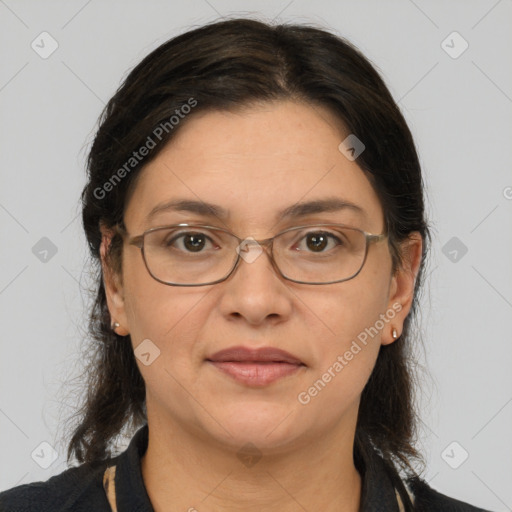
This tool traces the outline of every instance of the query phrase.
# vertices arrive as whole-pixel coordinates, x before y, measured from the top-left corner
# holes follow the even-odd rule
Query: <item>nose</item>
[[[292,310],[292,295],[284,281],[272,264],[268,247],[264,247],[254,242],[242,243],[239,248],[240,254],[240,260],[236,268],[226,281],[216,286],[221,286],[221,292],[220,307],[222,312],[226,317],[235,318],[242,318],[251,325],[257,325],[267,322],[274,324],[289,318]]]

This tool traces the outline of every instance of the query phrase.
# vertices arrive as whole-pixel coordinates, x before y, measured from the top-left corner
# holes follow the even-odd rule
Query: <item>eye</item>
[[[325,249],[328,248],[328,250],[340,245],[343,245],[341,240],[332,233],[325,231],[308,232],[301,240],[296,249],[299,250],[305,250],[306,247],[308,251],[317,253],[326,252]]]
[[[175,236],[165,241],[165,247],[172,247],[185,252],[191,252],[195,253],[202,252],[205,247],[209,244],[214,248],[218,248],[218,245],[214,244],[212,239],[204,233],[198,232],[185,232]]]

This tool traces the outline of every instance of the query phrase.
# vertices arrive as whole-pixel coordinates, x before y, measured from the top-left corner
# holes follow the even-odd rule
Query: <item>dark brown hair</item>
[[[123,224],[123,214],[127,199],[143,166],[151,161],[180,128],[198,112],[213,110],[237,110],[256,102],[292,100],[325,107],[352,133],[365,143],[366,148],[356,161],[372,184],[382,204],[394,271],[401,265],[400,243],[416,230],[423,236],[423,259],[417,280],[413,305],[397,341],[381,348],[374,370],[362,394],[355,440],[356,450],[365,450],[372,446],[391,464],[397,463],[408,471],[412,469],[411,460],[422,461],[414,447],[416,418],[413,389],[414,371],[411,347],[418,341],[410,326],[417,313],[418,299],[430,237],[424,213],[423,183],[419,161],[411,133],[401,113],[377,71],[359,51],[343,38],[313,26],[284,24],[273,26],[256,20],[234,19],[214,23],[189,31],[164,43],[142,60],[130,73],[104,109],[88,159],[88,182],[83,191],[83,223],[96,272],[95,300],[90,319],[89,359],[86,372],[88,388],[68,448],[68,462],[74,455],[78,461],[94,464],[112,456],[113,441],[128,425],[132,430],[146,423],[145,385],[137,366],[129,338],[121,337],[111,330],[99,255],[101,239],[100,224],[110,227]],[[168,127],[158,143],[141,162],[127,168],[126,163],[163,122]],[[120,273],[122,241],[117,235],[110,245],[109,260],[114,270]],[[174,125],[168,121],[192,99],[196,102],[194,108]],[[114,175],[122,167],[125,171],[121,179],[113,181]]]

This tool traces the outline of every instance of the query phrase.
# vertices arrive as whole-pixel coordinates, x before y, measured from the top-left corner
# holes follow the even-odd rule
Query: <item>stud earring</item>
[[[115,331],[119,326],[120,328],[120,324],[116,322],[112,322],[111,327],[111,329]]]
[[[397,339],[398,336],[396,328],[393,328],[392,333],[392,335],[393,339]]]

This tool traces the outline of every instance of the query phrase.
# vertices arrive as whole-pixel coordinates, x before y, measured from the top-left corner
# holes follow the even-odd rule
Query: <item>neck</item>
[[[249,512],[295,512],[299,510],[312,510],[358,512],[360,504],[361,478],[354,465],[353,456],[354,428],[338,429],[336,434],[320,436],[310,439],[298,441],[293,445],[260,452],[257,448],[247,446],[237,449],[187,429],[181,428],[179,424],[151,417],[148,409],[149,438],[148,447],[141,464],[143,480],[155,512],[178,510],[193,512],[220,512],[242,510]]]

